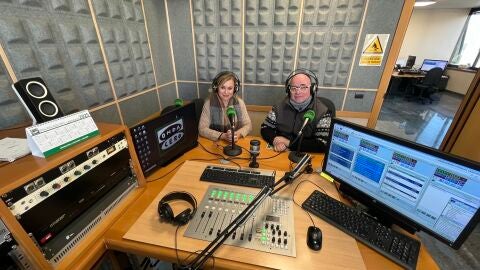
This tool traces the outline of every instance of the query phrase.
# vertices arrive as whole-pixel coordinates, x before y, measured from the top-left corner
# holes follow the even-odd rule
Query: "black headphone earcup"
[[[168,221],[166,222],[171,222],[173,219],[174,218],[172,209],[171,208],[168,203],[165,203],[159,202],[158,208],[158,212],[161,220]]]
[[[191,209],[187,209],[183,211],[176,216],[175,215],[174,222],[179,225],[184,225],[188,223],[188,222],[191,218]]]

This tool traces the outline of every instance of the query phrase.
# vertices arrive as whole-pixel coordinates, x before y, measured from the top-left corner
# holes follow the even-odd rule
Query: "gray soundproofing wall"
[[[404,1],[386,0],[362,0],[107,0],[0,0],[0,44],[3,50],[0,72],[0,129],[22,124],[29,120],[26,112],[10,85],[16,80],[37,76],[42,77],[61,108],[67,113],[89,109],[96,120],[131,125],[173,103],[175,98],[191,99],[208,96],[211,80],[221,70],[232,70],[240,77],[242,85],[240,94],[249,105],[272,105],[285,96],[284,80],[294,68],[309,68],[317,74],[319,83],[318,94],[331,99],[339,111],[370,112],[385,62],[379,67],[362,67],[358,65],[362,45],[366,34],[390,34],[389,43],[384,52],[387,56]]]

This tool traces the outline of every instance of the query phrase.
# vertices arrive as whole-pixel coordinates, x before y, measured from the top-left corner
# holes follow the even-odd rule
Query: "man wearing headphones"
[[[273,106],[261,126],[261,134],[264,140],[272,145],[275,151],[280,152],[289,149],[293,151],[298,149],[298,144],[301,143],[299,151],[306,152],[324,152],[326,149],[326,144],[330,127],[331,119],[334,114],[320,98],[315,95],[318,84],[318,80],[313,72],[306,69],[298,69],[289,74],[285,84],[287,96],[280,102]],[[315,111],[315,118],[306,125],[303,131],[303,139],[301,140],[295,140],[300,130],[304,122],[304,114],[309,110]],[[296,141],[291,145],[294,140]]]
[[[227,115],[227,107],[232,106],[235,110],[235,123],[234,140],[236,141],[240,138],[247,136],[252,129],[251,121],[248,114],[244,101],[240,98],[236,96],[240,86],[240,82],[238,78],[233,72],[227,71],[223,71],[216,75],[212,82],[212,92],[210,96],[206,101],[203,108],[199,123],[199,132],[200,136],[216,141],[222,139],[231,143],[232,138],[230,122]]]

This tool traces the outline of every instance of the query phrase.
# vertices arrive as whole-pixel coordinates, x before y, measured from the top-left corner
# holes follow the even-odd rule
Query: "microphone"
[[[307,124],[315,118],[315,111],[314,111],[310,109],[303,115],[304,121],[302,126],[297,136],[298,137],[302,135],[303,131],[303,130]]]
[[[225,146],[223,151],[225,155],[230,156],[237,156],[241,154],[242,150],[239,146],[235,145],[234,135],[235,127],[235,120],[236,112],[233,106],[228,106],[226,113],[230,123],[231,127],[231,137],[232,135],[231,141],[231,145]]]
[[[300,152],[301,142],[302,144],[303,133],[304,129],[308,123],[314,120],[315,116],[315,111],[314,111],[310,109],[303,115],[304,121],[302,126],[296,137],[290,144],[291,145],[295,144],[299,139],[299,142],[297,146],[297,150],[294,152],[290,152],[288,157],[290,161],[294,163],[298,163],[305,154],[305,153]],[[311,170],[306,171],[309,172],[309,171]]]
[[[226,113],[229,120],[230,124],[232,127],[233,129],[235,126],[235,120],[236,112],[233,106],[229,105],[231,106],[228,106]]]
[[[250,168],[258,168],[259,166],[259,165],[256,160],[256,156],[258,156],[260,152],[260,141],[255,139],[254,139],[250,141],[250,149],[251,159],[252,159],[249,165]]]
[[[184,105],[184,103],[182,99],[178,98],[176,99],[175,99],[174,103],[175,107],[180,107]]]

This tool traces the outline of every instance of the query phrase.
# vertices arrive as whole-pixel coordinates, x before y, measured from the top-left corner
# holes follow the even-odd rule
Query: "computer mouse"
[[[307,234],[307,246],[311,249],[317,251],[321,249],[322,245],[322,232],[319,228],[314,226],[310,226],[308,229]]]

